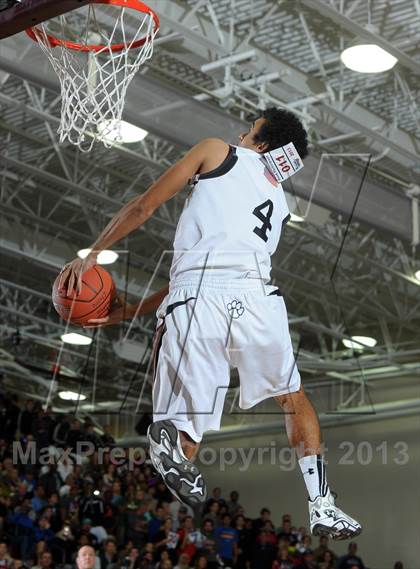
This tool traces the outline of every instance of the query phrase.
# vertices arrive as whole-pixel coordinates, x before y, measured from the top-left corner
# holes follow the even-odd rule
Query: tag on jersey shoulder
[[[291,142],[286,145],[265,153],[263,155],[266,160],[270,170],[277,182],[282,182],[293,175],[304,167],[303,163],[293,143]]]

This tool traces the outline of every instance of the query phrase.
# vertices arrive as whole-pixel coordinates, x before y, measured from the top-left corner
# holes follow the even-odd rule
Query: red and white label
[[[293,143],[291,142],[286,145],[278,148],[263,155],[271,172],[275,178],[277,182],[282,182],[303,168],[303,163]]]

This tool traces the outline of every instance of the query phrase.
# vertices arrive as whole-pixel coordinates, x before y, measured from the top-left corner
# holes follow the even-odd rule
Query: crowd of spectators
[[[92,545],[96,552],[95,569],[218,569],[226,566],[235,569],[364,569],[365,565],[358,553],[356,543],[349,543],[347,555],[338,558],[326,537],[312,538],[305,527],[295,527],[290,514],[283,515],[280,527],[276,527],[267,508],[263,508],[257,520],[248,516],[237,491],[231,491],[227,500],[219,487],[213,490],[200,517],[173,498],[160,477],[148,462],[130,468],[128,461],[116,465],[112,463],[109,452],[115,443],[108,431],[99,436],[91,422],[82,423],[73,418],[45,411],[31,399],[21,408],[16,397],[2,396],[0,403],[0,569],[56,569],[74,566],[78,550],[84,545]],[[81,465],[71,455],[78,441],[89,441],[102,451],[102,459],[95,453]],[[36,460],[23,464],[13,456],[13,442],[25,450],[32,441],[37,445]],[[40,449],[51,451],[45,465],[40,463]],[[57,448],[65,451],[57,461]]]

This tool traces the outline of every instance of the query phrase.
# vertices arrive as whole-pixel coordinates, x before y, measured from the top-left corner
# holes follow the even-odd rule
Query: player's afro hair
[[[273,107],[262,111],[258,118],[265,118],[266,122],[261,127],[259,131],[254,138],[254,142],[267,143],[269,151],[285,145],[291,142],[295,145],[297,151],[302,160],[308,155],[308,146],[307,133],[298,117],[293,113],[283,109],[278,109]]]

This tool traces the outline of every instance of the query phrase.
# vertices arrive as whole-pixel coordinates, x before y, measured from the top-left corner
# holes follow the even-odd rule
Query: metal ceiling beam
[[[397,58],[401,64],[415,73],[420,75],[420,63],[406,53],[384,38],[360,25],[335,9],[332,5],[322,1],[316,0],[300,0],[300,3],[317,12],[323,16],[331,20],[347,31],[361,38],[366,40],[370,43],[375,43],[392,55]]]
[[[276,72],[281,72],[281,80],[270,86],[271,92],[276,96],[282,82],[298,92],[303,96],[315,96],[326,89],[324,82],[315,78],[311,75],[303,72],[280,58],[262,49],[251,41],[247,47],[251,46],[255,49],[257,56],[257,62],[250,62],[248,68],[258,74],[263,69],[265,73]],[[196,41],[195,35],[190,35],[190,30],[196,25],[200,25],[208,45],[211,39],[211,50],[221,55],[229,55],[226,48],[210,38],[217,36],[209,19],[196,13],[187,26],[183,25],[180,20],[185,14],[184,8],[173,3],[165,3],[165,22],[168,26],[181,32],[185,38],[184,48],[191,42],[190,51],[202,57],[205,61],[209,61],[209,53],[201,48],[201,43]],[[318,109],[331,113],[344,124],[354,129],[365,132],[373,140],[380,144],[381,148],[389,146],[389,139],[372,129],[387,124],[385,120],[359,105],[355,104],[345,112],[332,107],[321,100],[311,110],[311,114],[319,115]],[[414,137],[400,129],[394,129],[392,147],[402,156],[418,165],[419,158]],[[226,46],[229,32],[221,27],[221,32],[225,39]],[[318,83],[319,90],[315,87]],[[325,3],[315,2],[323,5]]]
[[[28,104],[17,99],[14,99],[3,93],[0,93],[0,102],[21,110],[41,120],[58,127],[60,123],[60,119],[48,112],[39,110]],[[139,161],[139,162],[156,170],[162,171],[166,166],[157,162],[144,155],[129,149],[122,145],[115,145],[112,150],[117,153]],[[41,79],[34,74],[30,79],[25,78],[27,74],[18,67],[13,65],[0,56],[0,68],[14,75],[43,87],[50,89],[50,86],[45,84],[43,78]],[[58,84],[51,88],[52,92],[58,92]]]

